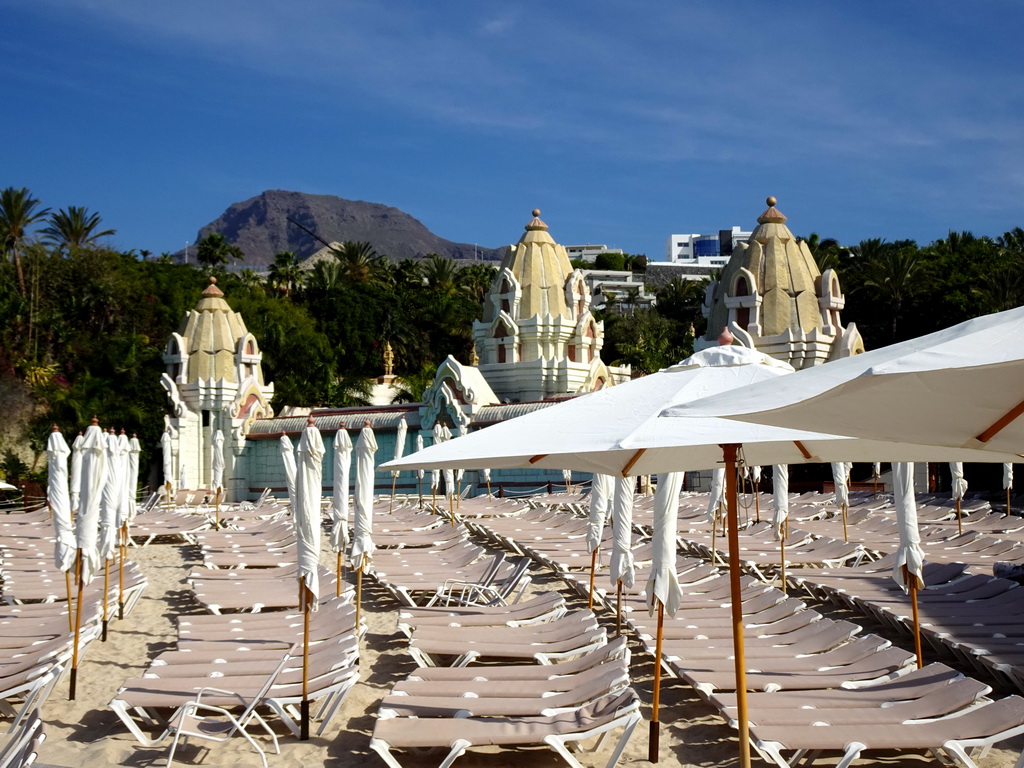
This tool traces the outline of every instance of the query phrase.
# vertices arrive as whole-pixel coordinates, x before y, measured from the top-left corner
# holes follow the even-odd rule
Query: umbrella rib
[[[646,451],[646,448],[639,448],[636,452],[625,465],[621,473],[622,477],[627,477],[632,469],[633,467]]]
[[[810,460],[812,457],[812,455],[800,440],[793,440],[794,444],[800,451],[805,459]]]
[[[1013,421],[1024,413],[1024,400],[1023,400],[1015,406],[989,427],[977,436],[978,441],[984,443],[988,442]]]
[[[534,464],[546,458],[550,454],[539,454],[530,458],[529,461],[530,464]]]

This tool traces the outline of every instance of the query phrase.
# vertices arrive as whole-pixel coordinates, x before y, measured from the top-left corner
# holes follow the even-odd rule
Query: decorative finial
[[[469,365],[475,367],[479,365],[480,359],[475,346],[475,345],[470,349],[469,361]]]
[[[285,431],[283,429],[280,433],[281,438],[282,437],[286,437],[287,435]]]
[[[132,433],[132,438],[135,439],[137,439],[137,433],[135,432]]]
[[[51,432],[59,432],[59,428],[58,425],[54,424],[53,423]]]
[[[217,281],[217,280],[216,276],[211,275],[209,278],[209,283],[215,285],[216,285]]]
[[[775,196],[770,196],[765,199],[768,207],[757,219],[759,224],[782,224],[787,221],[787,217],[783,213],[776,208],[777,200]]]
[[[384,372],[384,376],[392,376],[393,374],[395,356],[390,341],[386,341],[383,352]]]
[[[539,208],[535,208],[534,210],[533,208],[532,215],[535,217],[539,217],[541,213],[541,212]]]
[[[364,426],[365,428],[369,428],[371,427],[371,423],[369,419],[365,419],[364,422]]]
[[[539,218],[540,212],[539,207],[532,210],[533,218],[524,228],[528,231],[546,231],[548,228],[546,224]]]
[[[773,207],[777,205],[777,200],[774,196],[770,196],[766,198],[766,202],[769,207]]]
[[[315,426],[315,422],[314,417],[310,414],[307,419],[307,426]]]
[[[719,335],[718,340],[719,345],[723,346],[727,346],[732,345],[735,339],[733,335],[728,328],[729,327],[724,327],[721,334]]]
[[[94,415],[91,420],[91,424],[93,425],[97,425],[98,427],[99,422],[98,417]]]
[[[126,435],[126,429],[122,427],[120,431],[121,436],[122,435]]]

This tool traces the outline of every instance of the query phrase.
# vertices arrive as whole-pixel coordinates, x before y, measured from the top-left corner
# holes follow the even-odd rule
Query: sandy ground
[[[94,642],[79,672],[78,701],[68,702],[66,679],[56,688],[42,711],[49,734],[38,761],[58,766],[148,766],[165,764],[168,744],[150,748],[138,745],[107,705],[124,679],[140,674],[156,654],[175,646],[175,615],[200,612],[184,579],[190,568],[199,563],[197,548],[174,544],[157,544],[130,551],[150,582],[135,611],[124,620],[112,622],[107,643]],[[356,685],[324,736],[300,743],[278,723],[282,755],[268,755],[270,765],[279,768],[306,768],[310,766],[385,766],[367,747],[379,702],[394,684],[414,669],[402,636],[395,632],[397,604],[367,581],[364,603],[368,631],[361,661],[361,681]],[[676,766],[721,766],[738,765],[735,735],[687,686],[666,678],[662,693],[661,764]],[[179,747],[176,764],[245,767],[262,765],[257,754],[239,737],[225,743]],[[546,748],[511,750],[490,748],[469,752],[456,762],[456,766],[502,768],[506,766],[564,766],[562,759]],[[633,652],[633,681],[649,713],[653,665],[649,655]],[[647,764],[648,722],[640,723],[619,765],[627,766]],[[979,763],[984,768],[1010,768],[1024,746],[1024,736],[1006,744],[1009,749],[994,750]],[[918,766],[939,764],[925,755],[873,756],[857,765]],[[436,766],[444,755],[437,753],[399,753],[399,759],[410,768]],[[612,749],[607,744],[602,750],[579,756],[585,766],[604,766]],[[537,574],[532,589],[560,589],[568,596],[572,593],[550,575]],[[324,554],[324,565],[333,564],[333,555]],[[820,765],[834,765],[836,760],[822,760]],[[754,765],[765,765],[755,754]]]

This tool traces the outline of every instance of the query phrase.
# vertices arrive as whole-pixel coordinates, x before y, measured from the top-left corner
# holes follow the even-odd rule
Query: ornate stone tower
[[[518,244],[509,247],[496,278],[485,298],[482,319],[474,323],[473,337],[480,370],[498,397],[510,401],[542,400],[557,395],[595,390],[629,377],[628,368],[610,368],[601,361],[599,353],[603,343],[603,323],[596,321],[590,311],[591,295],[580,270],[573,270],[564,247],[554,241],[535,209]]]
[[[704,313],[709,318],[707,335],[694,344],[697,350],[715,345],[723,328],[728,327],[737,343],[758,350],[801,369],[833,359],[850,356],[864,351],[863,341],[854,324],[843,327],[840,317],[845,301],[836,272],[831,269],[821,273],[805,242],[797,240],[786,225],[787,218],[777,209],[775,197],[768,197],[768,208],[757,220],[759,225],[746,243],[737,246],[719,281],[710,283],[705,294]]]
[[[182,475],[182,463],[187,483],[191,488],[210,488],[214,434],[220,430],[224,438],[225,464],[223,486],[229,499],[243,498],[247,489],[235,486],[243,479],[235,477],[235,461],[244,447],[245,437],[254,419],[274,415],[269,403],[273,395],[274,385],[265,383],[261,363],[262,357],[255,337],[248,332],[241,316],[232,310],[212,276],[196,307],[186,314],[180,329],[168,339],[163,358],[167,370],[160,378],[172,404],[172,414],[165,419],[176,446],[174,486]]]

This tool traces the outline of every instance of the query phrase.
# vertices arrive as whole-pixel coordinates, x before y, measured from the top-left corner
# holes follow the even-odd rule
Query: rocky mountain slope
[[[270,264],[279,251],[292,251],[304,259],[319,250],[323,245],[287,219],[293,219],[328,242],[349,240],[370,242],[378,253],[396,260],[421,257],[431,252],[457,259],[497,260],[502,256],[500,250],[453,242],[433,234],[418,220],[398,209],[381,204],[291,191],[267,190],[252,198],[232,205],[217,219],[198,230],[197,242],[210,232],[218,232],[245,252],[244,265],[257,268]]]

